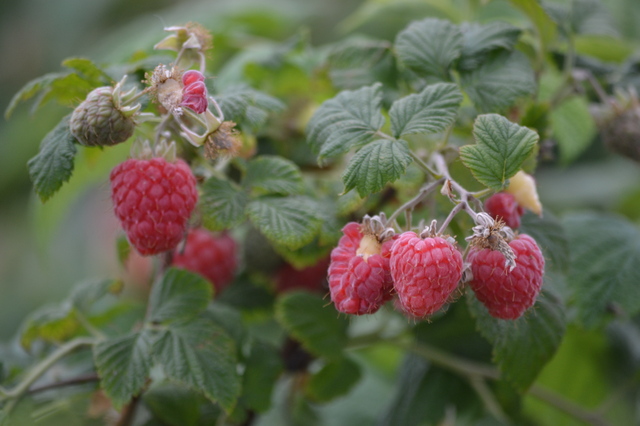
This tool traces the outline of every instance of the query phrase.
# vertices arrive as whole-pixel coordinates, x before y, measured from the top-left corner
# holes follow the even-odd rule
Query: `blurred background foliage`
[[[215,50],[209,62],[209,73],[228,83],[244,79],[260,82],[261,89],[285,99],[297,90],[306,93],[317,91],[318,102],[324,98],[323,87],[307,87],[308,80],[295,78],[297,68],[313,65],[315,58],[298,55],[298,64],[278,79],[254,64],[304,37],[317,47],[354,35],[390,40],[412,20],[433,16],[457,22],[502,20],[524,27],[531,25],[524,15],[505,0],[322,0],[219,1],[121,0],[6,0],[0,4],[0,107],[3,111],[17,90],[34,77],[61,70],[60,62],[67,57],[87,57],[97,63],[126,61],[143,51],[150,53],[150,47],[164,36],[163,27],[195,20],[213,32]],[[110,168],[128,155],[128,146],[100,152],[81,151],[72,180],[51,200],[43,205],[33,192],[25,164],[36,152],[43,137],[69,110],[49,104],[32,115],[27,104],[19,107],[8,122],[0,119],[0,341],[9,342],[28,313],[38,306],[60,300],[74,283],[90,276],[112,276],[120,274],[113,242],[118,226],[112,214],[106,181]],[[614,212],[640,224],[640,168],[637,163],[607,151],[599,137],[583,105],[570,105],[554,124],[558,140],[542,141],[543,154],[536,175],[544,208],[555,213],[587,209]],[[439,419],[446,408],[437,404],[433,384],[463,400],[470,387],[446,371],[424,365],[424,360],[405,360],[401,372],[396,369],[403,352],[396,348],[378,347],[355,355],[364,367],[363,379],[347,398],[337,400],[323,409],[323,417],[343,419],[340,424],[354,425],[405,419],[404,424],[414,424],[413,418],[428,418],[428,408],[437,411]],[[624,365],[637,372],[640,358],[638,329],[623,323],[613,323],[606,334],[569,328],[559,352],[540,377],[538,382],[590,408],[602,403],[613,392],[607,375],[624,375]],[[583,66],[610,76],[606,88],[634,86],[640,91],[640,26],[640,3],[636,0],[607,0],[600,3],[605,10],[579,22],[584,28],[574,42]],[[544,424],[574,424],[566,416],[532,398],[526,398],[527,411]],[[640,413],[633,411],[634,401],[626,401],[617,412],[621,422],[640,421]],[[414,398],[429,400],[424,412],[403,411],[402,402]],[[398,374],[416,378],[415,388],[400,392],[393,387]],[[276,410],[265,417],[260,424],[281,424]],[[554,84],[552,75],[541,80],[541,95]],[[580,376],[568,381],[564,372],[570,368]],[[571,0],[548,2],[559,10]],[[575,128],[581,129],[580,142],[572,138]],[[380,412],[368,412],[364,407],[379,407]],[[440,336],[443,346],[455,344]],[[302,419],[308,407],[300,406]],[[0,353],[10,352],[7,343]]]

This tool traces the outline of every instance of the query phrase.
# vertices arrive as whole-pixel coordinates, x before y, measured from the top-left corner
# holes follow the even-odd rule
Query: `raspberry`
[[[506,225],[513,229],[519,228],[520,224],[520,218],[524,213],[523,207],[518,204],[513,194],[503,192],[499,192],[488,198],[485,202],[485,210],[496,220],[500,219],[504,221]]]
[[[330,264],[330,257],[327,257],[317,262],[316,264],[302,269],[295,269],[292,265],[288,264],[284,265],[278,272],[276,276],[276,287],[279,294],[290,290],[299,289],[303,289],[314,292],[318,292],[325,287],[327,278],[327,270]]]
[[[389,257],[393,239],[380,244],[375,236],[363,233],[360,224],[351,221],[342,230],[343,234],[337,246],[331,253],[331,263],[329,267],[329,286],[332,300],[338,311],[357,315],[374,313],[392,296],[393,284],[389,269]]]
[[[188,86],[192,84],[193,83],[199,82],[203,82],[204,81],[204,77],[202,73],[196,70],[189,70],[182,74],[182,81],[184,86]]]
[[[120,164],[113,169],[110,176],[112,195],[116,216],[120,221],[132,245],[143,255],[151,255],[174,249],[182,238],[189,218],[198,198],[195,179],[188,165],[182,159],[172,163],[159,156],[148,160],[130,159]]]
[[[219,292],[227,286],[233,279],[237,266],[237,245],[234,239],[229,235],[225,233],[217,236],[203,228],[198,228],[190,231],[187,237],[186,243],[183,250],[176,249],[173,258],[173,265],[179,267],[195,272],[205,277],[214,285],[216,292]]]
[[[452,243],[441,237],[435,237],[421,238],[413,232],[404,232],[394,244],[391,253],[390,266],[395,288],[404,311],[413,316],[420,318],[431,315],[440,309],[447,301],[455,289],[462,276],[463,263],[461,254]]]
[[[467,256],[467,260],[471,265],[471,269],[473,276],[470,285],[478,299],[485,305],[492,316],[503,319],[517,319],[529,308],[533,305],[543,283],[544,267],[545,262],[540,249],[533,238],[525,234],[521,234],[508,244],[516,255],[516,265],[511,272],[505,264],[505,256],[498,251],[473,247]]]
[[[199,114],[203,113],[208,107],[207,92],[204,82],[204,76],[199,71],[193,70],[189,70],[183,74],[182,81],[184,86],[182,90],[182,100],[180,104],[193,110]]]

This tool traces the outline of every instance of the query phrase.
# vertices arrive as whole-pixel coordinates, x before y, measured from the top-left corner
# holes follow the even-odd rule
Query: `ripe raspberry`
[[[461,254],[452,243],[441,237],[428,237],[423,239],[413,232],[404,232],[397,240],[392,247],[390,265],[395,288],[403,310],[411,315],[419,318],[431,315],[440,309],[447,301],[455,289],[462,276],[463,263]]]
[[[520,218],[524,213],[523,207],[518,204],[515,198],[511,193],[499,192],[488,198],[485,202],[485,210],[496,220],[500,219],[504,221],[506,225],[513,229],[519,228],[520,224]]]
[[[350,222],[342,230],[344,235],[331,253],[331,263],[329,267],[329,286],[332,300],[338,311],[357,315],[374,313],[392,296],[393,284],[389,269],[389,257],[393,239],[380,244],[375,236],[363,233],[361,224]]]
[[[182,81],[184,86],[182,90],[182,101],[180,105],[190,108],[199,114],[203,113],[208,107],[207,92],[204,82],[204,76],[199,71],[193,70],[189,70],[183,74]]]
[[[237,266],[237,245],[234,239],[229,235],[225,233],[217,236],[203,228],[190,230],[183,250],[176,249],[173,258],[173,265],[179,267],[198,273],[208,279],[214,286],[217,293],[223,290],[233,279]]]
[[[124,114],[122,110],[114,104],[113,93],[114,87],[100,87],[90,92],[87,97],[73,112],[70,121],[70,131],[80,144],[87,146],[111,146],[126,141],[134,132],[136,123],[131,117]]]
[[[112,195],[116,216],[120,221],[132,245],[143,255],[151,255],[174,249],[182,238],[189,218],[198,198],[195,179],[188,165],[182,159],[172,163],[159,156],[148,160],[130,159],[120,164],[113,169],[110,176]]]
[[[330,264],[330,257],[327,257],[317,262],[316,264],[299,270],[289,264],[285,264],[278,272],[276,276],[276,288],[278,293],[282,293],[291,290],[300,289],[304,289],[309,291],[316,292],[326,289],[327,275],[327,271]]]
[[[516,266],[511,272],[505,264],[505,258],[503,254],[497,251],[472,247],[467,257],[467,262],[471,263],[471,269],[473,276],[470,284],[476,296],[487,308],[492,316],[503,319],[517,319],[529,308],[533,305],[543,283],[544,267],[545,262],[540,249],[533,238],[525,234],[521,234],[508,244],[516,255]]]

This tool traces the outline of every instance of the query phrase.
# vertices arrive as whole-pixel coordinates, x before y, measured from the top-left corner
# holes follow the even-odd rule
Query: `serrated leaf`
[[[202,191],[199,202],[199,208],[202,214],[204,226],[213,231],[229,229],[243,222],[245,217],[245,207],[249,200],[246,193],[231,182],[227,180],[212,176],[201,187]]]
[[[360,149],[350,161],[343,175],[343,181],[345,185],[344,193],[356,187],[359,195],[363,197],[379,191],[389,182],[393,182],[403,175],[407,167],[411,163],[412,159],[407,142],[403,140],[380,139],[373,142]]]
[[[555,269],[564,272],[568,271],[570,260],[570,249],[567,237],[563,227],[559,220],[553,215],[546,210],[542,218],[532,213],[528,212],[522,217],[520,231],[533,237],[536,242],[541,249],[545,258],[547,268]]]
[[[252,223],[272,242],[293,250],[297,249],[310,242],[321,228],[321,219],[316,211],[315,202],[310,198],[299,196],[277,197],[270,196],[257,199],[249,203],[247,207],[247,213]]]
[[[75,139],[71,134],[69,128],[69,123],[70,115],[68,115],[50,132],[46,135],[41,144],[39,153],[28,161],[27,166],[36,191],[43,203],[50,198],[64,183],[68,181],[72,174],[74,165],[74,158],[77,151],[74,143]]]
[[[328,58],[329,76],[334,86],[341,89],[356,89],[363,86],[370,85],[380,80],[377,76],[392,73],[394,64],[391,49],[392,45],[386,40],[358,39],[343,41],[331,51]]]
[[[571,265],[567,279],[574,296],[573,300],[578,310],[578,317],[585,326],[592,327],[599,325],[612,318],[611,309],[622,308],[630,317],[640,312],[640,269],[637,264],[640,257],[640,232],[636,226],[626,220],[613,216],[591,213],[569,215],[562,221],[568,236],[571,250]]]
[[[162,365],[166,374],[170,379],[186,384],[192,388],[201,392],[209,399],[220,404],[227,412],[231,411],[240,392],[240,378],[236,371],[235,346],[232,339],[227,336],[222,330],[209,320],[200,318],[186,323],[174,324],[159,334],[153,346],[153,350],[156,358]]]
[[[319,161],[343,154],[353,147],[361,146],[371,140],[376,132],[383,126],[385,120],[380,110],[382,101],[382,87],[380,83],[353,91],[342,91],[335,97],[323,103],[315,112],[307,126],[307,140],[311,145],[314,151],[319,154]]]
[[[499,109],[504,109],[513,105],[518,98],[533,94],[536,89],[536,84],[533,70],[526,56],[518,51],[512,52],[501,51],[490,55],[482,65],[474,70],[460,73],[462,87],[477,108],[482,111],[491,111]]]
[[[303,291],[287,293],[278,299],[275,307],[276,317],[285,329],[299,341],[308,350],[317,355],[329,358],[340,358],[347,340],[346,330],[349,323],[344,319],[337,316],[335,310],[320,297]]]
[[[51,100],[55,100],[60,104],[65,106],[76,107],[80,100],[84,100],[89,92],[94,89],[101,86],[101,83],[89,81],[75,73],[70,73],[65,76],[55,80],[51,83],[48,89],[44,91],[41,97],[37,99],[33,109],[36,109]]]
[[[412,71],[421,77],[433,76],[443,80],[449,80],[449,70],[452,64],[460,55],[462,47],[462,34],[457,26],[448,21],[432,18],[428,18],[423,20],[412,23],[397,35],[395,42],[395,50],[400,60]]]
[[[597,131],[594,120],[590,112],[586,98],[582,97],[573,97],[553,109],[550,114],[550,121],[553,134],[558,142],[560,153],[560,159],[564,164],[568,164],[576,160],[579,155],[587,149],[595,136]]]
[[[243,393],[241,398],[245,406],[250,409],[260,412],[265,412],[270,408],[273,391],[277,380],[284,369],[282,358],[278,350],[272,346],[266,343],[257,341],[252,345],[250,354],[246,362],[246,367],[243,378]]]
[[[489,52],[500,49],[512,50],[520,35],[521,31],[520,29],[504,22],[492,22],[485,25],[474,23],[462,23],[461,30],[463,37],[463,42],[460,59],[457,65],[458,69],[465,71],[469,71],[478,67],[486,58]]]
[[[505,187],[508,179],[514,175],[520,169],[522,164],[533,151],[539,138],[538,134],[527,128],[520,126],[497,114],[488,114],[478,116],[474,124],[473,133],[476,141],[476,145],[466,145],[460,148],[460,155],[463,163],[470,169],[477,180],[486,186],[497,191]]]
[[[45,306],[35,311],[27,318],[20,334],[20,343],[28,352],[33,342],[38,339],[52,343],[60,343],[65,341],[76,335],[82,329],[74,314],[72,305],[68,303],[55,306]]]
[[[162,279],[154,284],[149,299],[150,309],[149,322],[170,323],[178,321],[187,321],[194,318],[205,310],[212,297],[212,285],[198,274],[175,268],[169,268]]]
[[[620,35],[609,11],[602,1],[598,0],[574,0],[571,5],[570,21],[573,32],[579,34],[602,35],[613,37],[619,37]]]
[[[328,361],[320,370],[312,375],[306,385],[305,389],[305,393],[312,399],[319,402],[327,402],[344,395],[348,394],[351,389],[359,382],[362,376],[362,372],[359,364],[347,357],[343,357],[338,359]]]
[[[457,109],[464,98],[455,84],[439,83],[427,86],[420,94],[412,94],[394,102],[389,111],[393,135],[398,138],[404,135],[418,133],[437,133],[443,131],[455,121]]]
[[[108,294],[118,295],[122,291],[124,284],[122,280],[106,279],[96,279],[83,282],[77,285],[72,291],[70,296],[70,300],[74,307],[82,311],[86,312],[90,309],[92,304]]]
[[[29,82],[18,91],[12,98],[5,112],[5,118],[9,119],[15,109],[20,102],[23,102],[28,100],[34,96],[39,92],[49,87],[53,81],[64,77],[69,73],[48,73]]]
[[[493,360],[498,366],[505,378],[519,390],[524,391],[530,387],[542,369],[551,359],[561,343],[566,327],[565,309],[558,297],[548,290],[543,290],[533,307],[517,320],[503,320],[492,317],[484,306],[475,297],[471,292],[467,294],[469,308],[476,321],[477,330],[493,345]]]
[[[113,82],[113,78],[111,77],[104,71],[89,59],[76,57],[77,58],[71,58],[65,59],[62,63],[63,66],[74,70],[81,74],[86,79],[96,85],[108,85]]]
[[[101,387],[112,402],[117,410],[141,392],[150,373],[151,361],[151,337],[147,331],[143,331],[101,342],[95,345],[93,350],[95,363],[101,382]]]
[[[278,156],[261,156],[254,159],[247,164],[247,170],[243,183],[249,190],[258,195],[274,194],[285,195],[295,193],[299,193],[302,189],[303,180],[300,170],[296,164],[289,160]]]
[[[242,127],[254,132],[258,131],[266,122],[270,113],[274,113],[282,111],[285,106],[281,101],[274,97],[245,85],[234,85],[224,89],[224,90],[214,96],[224,114],[226,120],[234,121]]]

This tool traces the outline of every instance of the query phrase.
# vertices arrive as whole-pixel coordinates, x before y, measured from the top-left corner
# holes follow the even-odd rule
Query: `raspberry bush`
[[[597,0],[562,2],[462,0],[456,8],[366,1],[341,26],[351,35],[322,45],[302,30],[283,40],[281,33],[250,18],[224,17],[218,26],[193,23],[167,27],[165,37],[144,45],[140,37],[130,58],[114,64],[74,57],[63,61],[64,71],[36,79],[17,92],[6,111],[7,118],[33,97],[34,111],[50,102],[68,109],[27,164],[41,213],[60,200],[54,218],[69,215],[82,204],[83,194],[102,191],[109,202],[99,217],[117,218],[118,230],[99,234],[118,262],[111,277],[82,281],[63,299],[27,315],[16,334],[17,347],[0,364],[0,424],[227,425],[632,424],[637,418],[637,343],[640,300],[638,189],[624,196],[617,209],[624,217],[603,213],[605,171],[578,191],[592,196],[576,213],[569,193],[552,194],[573,178],[569,171],[606,156],[629,165],[638,160],[637,61],[617,32],[604,4]],[[400,11],[395,20],[380,19]]]

